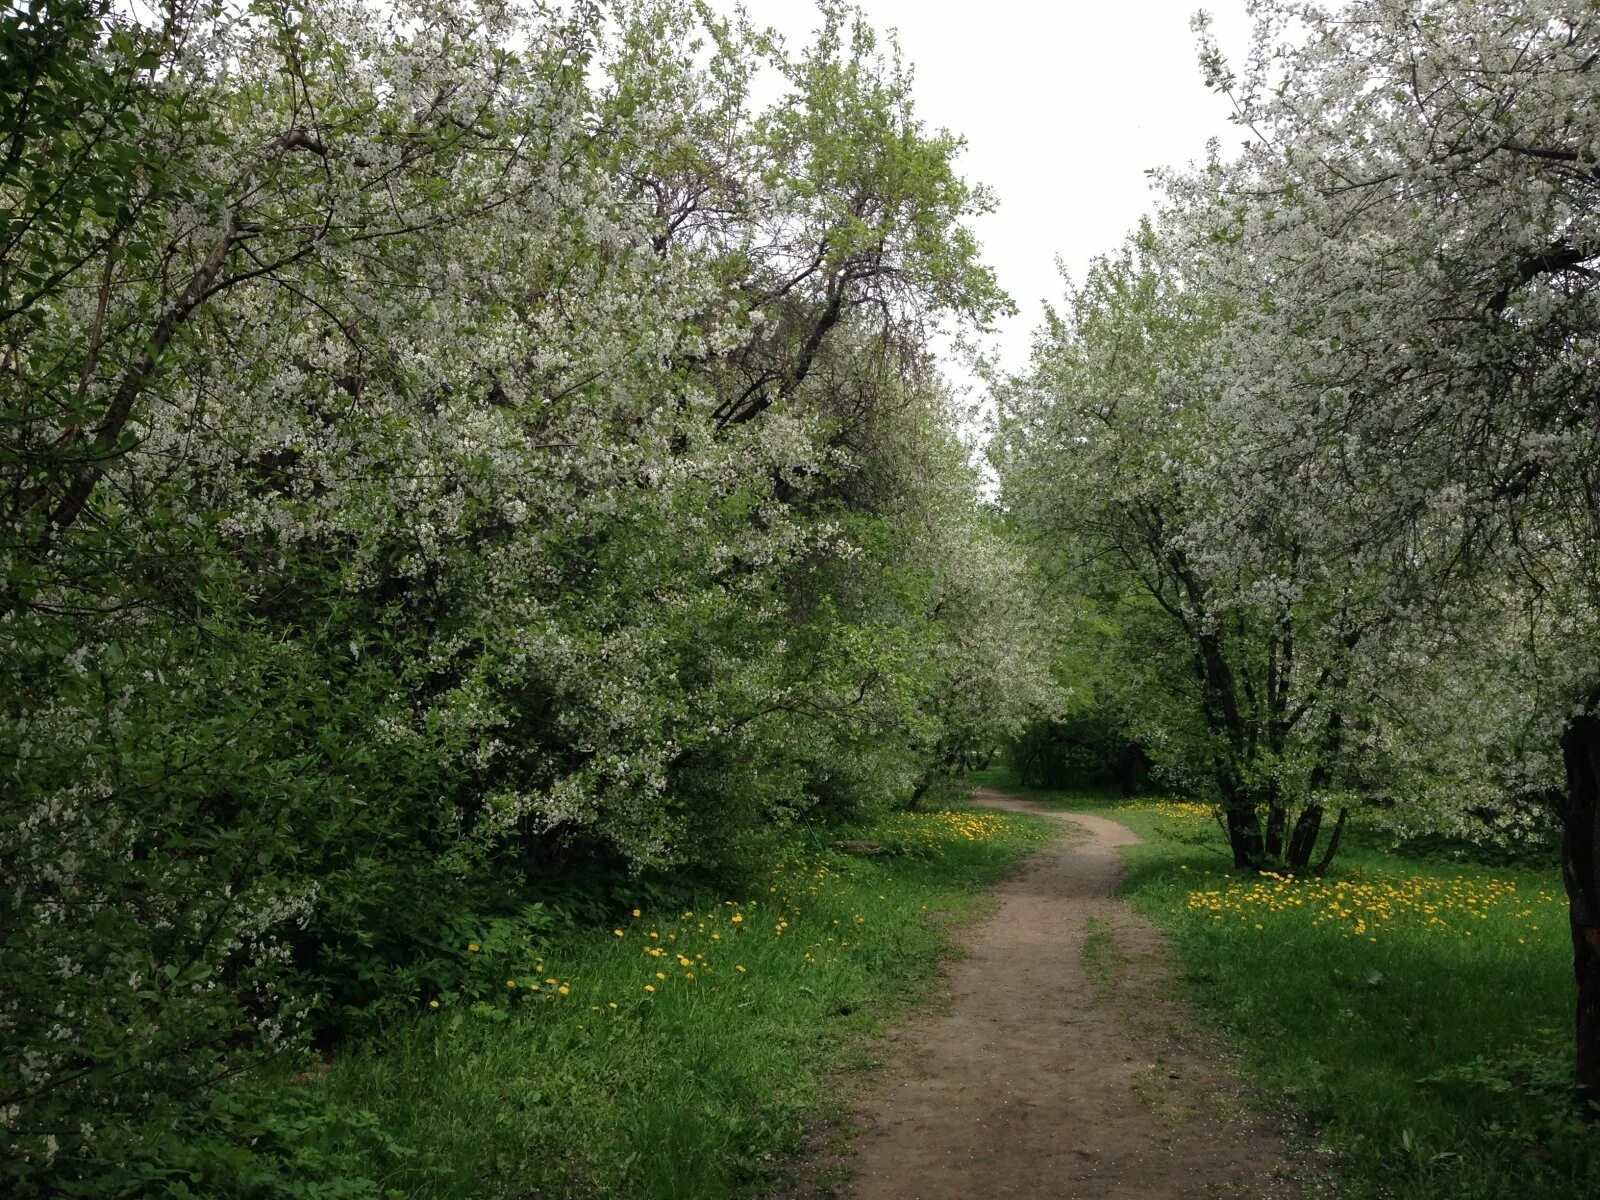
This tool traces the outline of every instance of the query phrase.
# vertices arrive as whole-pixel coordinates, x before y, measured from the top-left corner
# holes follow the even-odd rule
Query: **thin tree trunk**
[[[1282,858],[1284,850],[1284,839],[1287,826],[1287,809],[1275,798],[1269,807],[1269,813],[1265,836],[1265,855],[1268,860],[1278,860]]]
[[[43,554],[71,528],[83,511],[101,478],[133,411],[133,407],[160,366],[165,351],[175,334],[211,293],[239,236],[238,213],[231,213],[223,233],[216,240],[198,271],[190,280],[180,298],[161,316],[140,355],[124,374],[92,436],[86,465],[73,478],[47,519],[38,540],[37,550]]]
[[[1325,875],[1331,864],[1337,852],[1346,824],[1348,812],[1346,808],[1341,807],[1334,829],[1327,844],[1323,855],[1313,873],[1319,877]]]
[[[933,781],[930,776],[917,784],[905,806],[905,811],[910,812],[918,811],[921,801],[930,788]]]
[[[1295,871],[1305,870],[1309,863],[1320,831],[1324,811],[1320,805],[1312,804],[1302,810],[1296,821],[1290,837],[1286,855],[1286,866]]]
[[[1577,989],[1576,1021],[1577,1081],[1586,1117],[1600,1121],[1600,718],[1586,714],[1572,721],[1562,738],[1568,792],[1562,814],[1562,873],[1570,905],[1569,914]]]

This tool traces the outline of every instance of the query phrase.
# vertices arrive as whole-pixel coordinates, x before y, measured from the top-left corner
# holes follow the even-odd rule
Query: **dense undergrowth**
[[[1021,788],[994,771],[986,781],[1057,807],[1107,812],[1139,833],[1146,841],[1126,851],[1131,867],[1122,892],[1171,936],[1182,963],[1184,991],[1227,1031],[1268,1100],[1306,1119],[1321,1145],[1335,1152],[1333,1172],[1344,1197],[1405,1200],[1571,1200],[1600,1193],[1600,1132],[1583,1130],[1572,1101],[1572,968],[1565,896],[1555,868],[1506,864],[1503,852],[1442,844],[1399,845],[1357,819],[1329,875],[1322,880],[1236,873],[1230,868],[1225,837],[1204,805]]]
[[[981,329],[1010,308],[969,227],[993,199],[958,171],[959,138],[918,119],[899,50],[844,0],[822,0],[805,44],[784,44],[739,14],[661,0],[523,6],[495,0],[180,1],[151,10],[102,0],[29,0],[0,16],[0,679],[0,1196],[346,1196],[378,1151],[399,1163],[397,1194],[425,1194],[461,1147],[409,1159],[384,1120],[258,1083],[264,1064],[303,1074],[418,1015],[505,1006],[545,949],[650,897],[618,895],[647,877],[722,878],[751,868],[772,836],[850,824],[938,795],[966,757],[1005,736],[1057,692],[1035,643],[1034,585],[981,493],[931,334]]]
[[[945,928],[982,910],[982,889],[1050,835],[1046,822],[1025,815],[951,810],[883,816],[864,828],[773,842],[741,878],[696,884],[617,880],[609,910],[579,917],[550,910],[540,934],[511,939],[503,928],[464,929],[454,952],[462,979],[494,979],[493,995],[459,984],[415,1005],[380,1036],[344,1045],[320,1071],[262,1077],[213,1093],[209,1121],[187,1131],[186,1145],[151,1147],[144,1194],[229,1197],[306,1196],[482,1200],[487,1197],[617,1196],[682,1199],[766,1192],[783,1181],[811,1123],[829,1110],[830,1074],[871,1062],[867,1036],[887,1016],[921,1000],[948,947]]]

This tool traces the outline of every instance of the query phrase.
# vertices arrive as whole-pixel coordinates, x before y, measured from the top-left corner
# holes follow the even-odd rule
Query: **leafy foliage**
[[[558,12],[456,0],[377,5],[184,0],[147,17],[98,0],[38,0],[0,15],[0,207],[0,648],[0,858],[8,885],[0,905],[0,1180],[21,1195],[114,1189],[105,1174],[161,1129],[186,1130],[220,1079],[445,998],[487,997],[499,983],[455,961],[465,927],[501,954],[534,955],[561,918],[557,883],[581,875],[734,864],[774,824],[837,819],[902,802],[959,763],[949,747],[993,742],[1052,692],[1026,652],[1028,589],[981,510],[926,346],[940,322],[982,325],[1006,305],[966,226],[990,200],[953,170],[957,139],[914,118],[906,70],[852,9],[825,3],[817,41],[795,54],[743,21],[652,0]],[[182,1169],[160,1149],[144,1188],[182,1194]],[[785,85],[765,108],[751,98],[758,71]]]
[[[1595,85],[1600,31],[1591,8],[1484,0],[1258,0],[1256,36],[1243,64],[1226,62],[1199,16],[1202,64],[1212,85],[1231,96],[1245,140],[1240,154],[1162,175],[1163,205],[1118,254],[1100,260],[1041,336],[1032,371],[1006,386],[996,455],[1008,504],[1081,610],[1112,623],[1120,661],[1158,661],[1155,754],[1198,777],[1227,821],[1235,866],[1326,867],[1311,851],[1326,810],[1364,800],[1389,805],[1399,829],[1533,842],[1560,822],[1578,988],[1578,1072],[1593,1112],[1600,1110],[1600,667],[1600,518],[1595,373],[1600,311]]]

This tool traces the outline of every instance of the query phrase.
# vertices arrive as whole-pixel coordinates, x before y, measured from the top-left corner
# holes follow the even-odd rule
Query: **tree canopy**
[[[1241,155],[1162,175],[1161,209],[1121,254],[1100,261],[1041,336],[1031,373],[1005,389],[995,456],[1008,508],[1089,611],[1110,624],[1122,657],[1167,663],[1149,676],[1163,715],[1137,736],[1178,767],[1203,765],[1240,864],[1307,866],[1324,807],[1354,798],[1391,804],[1398,824],[1512,837],[1556,820],[1562,827],[1579,987],[1579,1071],[1592,1100],[1600,1100],[1600,842],[1596,815],[1600,516],[1595,378],[1600,132],[1593,100],[1600,30],[1588,9],[1486,0],[1355,0],[1339,6],[1262,0],[1253,50],[1238,69],[1223,60],[1200,19],[1202,62],[1214,86],[1231,95],[1247,142]]]
[[[538,887],[586,872],[727,864],[762,831],[911,801],[1049,700],[1054,686],[1030,653],[1029,587],[984,514],[929,347],[936,328],[983,325],[1008,306],[968,227],[991,199],[954,169],[958,139],[917,119],[897,52],[844,3],[823,3],[816,40],[797,51],[706,6],[629,0],[562,11],[460,0],[230,5],[184,0],[147,17],[101,0],[41,0],[0,14],[0,387],[0,746],[7,774],[0,817],[5,965],[0,974],[0,1177],[30,1195],[65,1177],[130,1188],[156,1134],[183,1143],[186,1095],[245,1066],[470,986],[440,973],[432,951],[471,912],[516,924]],[[778,80],[778,96],[758,104],[756,79]]]

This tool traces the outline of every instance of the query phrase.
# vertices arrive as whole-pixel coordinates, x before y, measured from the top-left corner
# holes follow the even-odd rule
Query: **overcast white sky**
[[[1136,4],[1083,0],[857,0],[879,29],[895,28],[906,59],[916,67],[916,106],[926,122],[965,135],[964,174],[995,189],[1001,208],[977,227],[988,259],[1022,311],[998,333],[999,361],[1012,370],[1025,365],[1031,331],[1040,322],[1042,300],[1058,300],[1062,293],[1055,257],[1079,278],[1092,256],[1112,249],[1152,204],[1146,169],[1202,159],[1208,138],[1217,137],[1230,149],[1242,139],[1227,119],[1227,101],[1203,87],[1189,18],[1198,7],[1211,13],[1217,37],[1231,60],[1243,56],[1249,28],[1242,0],[1144,0]],[[811,0],[744,0],[753,20],[781,31],[792,46],[805,41],[817,22]],[[733,0],[715,0],[726,10]]]

